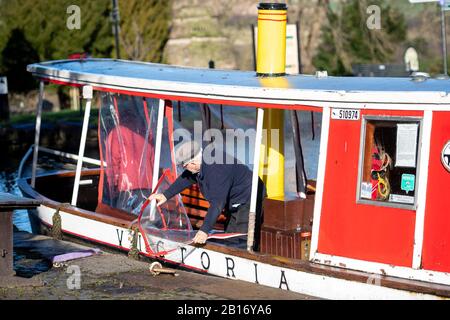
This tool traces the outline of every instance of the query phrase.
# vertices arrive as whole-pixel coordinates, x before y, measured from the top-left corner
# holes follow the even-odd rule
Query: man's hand
[[[166,197],[162,194],[154,194],[149,197],[149,199],[150,201],[155,200],[157,201],[157,206],[161,206],[163,204],[167,201]]]
[[[196,244],[205,244],[206,241],[208,237],[208,234],[200,230],[199,230],[193,239],[193,243]]]

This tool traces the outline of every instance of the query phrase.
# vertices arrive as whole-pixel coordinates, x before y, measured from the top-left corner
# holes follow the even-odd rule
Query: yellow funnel
[[[260,76],[285,76],[286,45],[286,34],[287,12],[287,6],[283,3],[260,3],[258,7],[258,25],[257,74]]]
[[[285,75],[286,45],[286,34],[287,8],[286,4],[280,3],[260,3],[258,7],[258,38],[257,61],[257,75],[261,77],[260,82],[263,87],[277,87],[279,88],[288,87],[288,81],[284,78],[277,78]],[[271,109],[265,111],[264,122],[264,128],[266,135],[265,141],[261,147],[260,168],[260,175],[266,186],[268,198],[284,198],[284,110],[276,109]]]

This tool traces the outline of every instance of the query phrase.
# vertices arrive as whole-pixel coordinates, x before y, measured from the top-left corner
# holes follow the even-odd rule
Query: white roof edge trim
[[[407,92],[403,91],[336,91],[288,88],[290,89],[250,87],[188,82],[180,82],[161,80],[154,80],[76,72],[67,70],[61,70],[50,67],[43,67],[45,63],[29,65],[26,69],[38,77],[84,85],[92,85],[98,87],[136,92],[192,97],[198,98],[248,102],[288,105],[304,105],[316,107],[332,104],[332,107],[346,108],[373,109],[421,110],[450,111],[450,95],[444,92],[428,91]],[[73,60],[62,60],[59,62],[73,62]],[[142,64],[148,64],[143,62],[132,62]],[[52,65],[59,61],[51,61]]]

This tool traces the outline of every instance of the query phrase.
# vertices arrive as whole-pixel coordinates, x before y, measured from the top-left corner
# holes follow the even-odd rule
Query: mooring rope
[[[130,239],[131,245],[130,249],[128,253],[128,257],[133,259],[135,260],[139,260],[138,238],[138,228],[130,228],[129,233],[130,231]]]
[[[62,225],[61,216],[59,212],[60,210],[60,206],[55,212],[53,215],[52,220],[51,236],[56,240],[62,240]]]
[[[60,213],[61,208],[63,208],[71,205],[68,203],[61,203],[58,207],[53,215],[52,219],[51,236],[56,240],[63,240],[62,223],[62,219]]]

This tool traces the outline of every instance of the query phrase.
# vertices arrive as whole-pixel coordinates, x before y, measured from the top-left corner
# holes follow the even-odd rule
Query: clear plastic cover
[[[99,141],[102,159],[107,165],[102,171],[99,195],[99,205],[121,210],[136,214],[137,207],[151,194],[155,143],[158,100],[149,100],[138,97],[105,93],[102,97],[102,102],[99,114]]]
[[[167,250],[159,243],[153,244],[150,236],[156,236],[160,238],[180,242],[190,241],[195,234],[185,210],[183,203],[179,195],[171,199],[159,207],[149,203],[147,199],[152,193],[152,187],[158,112],[160,100],[124,95],[106,93],[102,95],[99,113],[99,141],[102,161],[106,164],[102,169],[97,210],[106,213],[118,212],[139,215],[140,227],[148,245],[153,252],[161,252]],[[166,103],[164,116],[159,176],[161,175],[155,192],[160,193],[166,189],[177,175],[171,172],[175,171],[172,134],[173,126],[171,105]]]
[[[153,253],[160,253],[168,248],[161,247],[161,243],[156,243],[152,242],[152,236],[156,236],[160,238],[180,242],[190,242],[195,235],[196,231],[192,227],[191,223],[185,209],[180,195],[177,195],[160,206],[156,206],[156,201],[147,201],[143,204],[139,218],[139,225],[142,233],[146,237],[146,241]],[[172,181],[171,176],[171,171],[167,169],[163,173],[159,181],[155,193],[161,193],[169,187]]]

